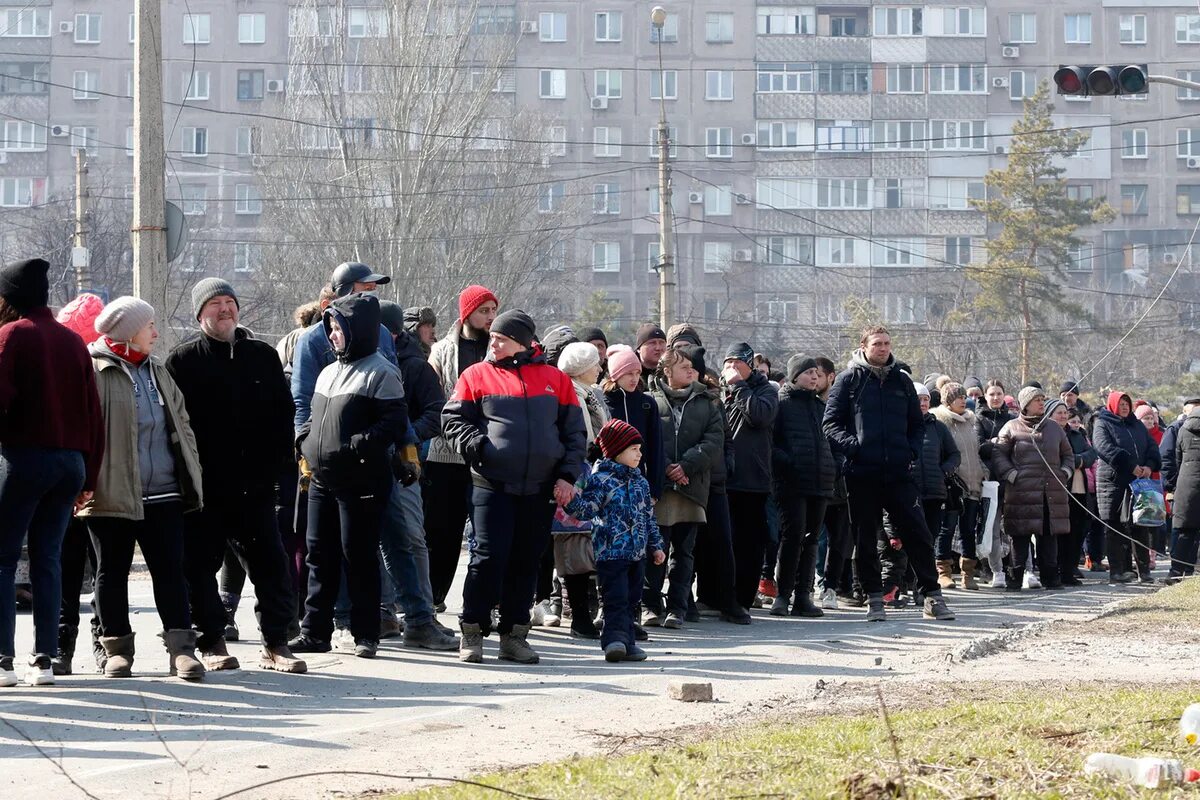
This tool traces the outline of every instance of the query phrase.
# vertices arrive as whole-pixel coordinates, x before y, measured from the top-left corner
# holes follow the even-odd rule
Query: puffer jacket
[[[1061,426],[1043,416],[1031,417],[1022,415],[1006,424],[1000,433],[993,455],[993,472],[1008,484],[1004,495],[1003,516],[1005,531],[1011,536],[1034,536],[1043,533],[1044,509],[1049,508],[1051,533],[1064,536],[1070,532],[1070,499],[1068,495],[1074,464],[1071,446]]]
[[[927,501],[945,500],[947,496],[946,478],[958,468],[961,458],[959,451],[950,430],[931,413],[923,415],[924,433],[922,448],[914,465],[913,474],[921,499]]]
[[[734,454],[733,468],[726,483],[729,491],[768,493],[771,487],[772,445],[772,427],[778,410],[779,392],[766,377],[756,370],[745,380],[724,385],[723,401],[731,432]]]
[[[474,364],[484,361],[487,355],[487,336],[479,340],[464,338],[463,333],[463,322],[456,321],[446,335],[433,344],[428,360],[440,380],[444,398],[452,396],[457,383],[463,372]],[[454,445],[443,433],[430,441],[427,458],[429,462],[463,464],[463,460]],[[463,364],[463,355],[476,360]]]
[[[1074,429],[1067,427],[1065,431],[1072,448],[1075,470],[1083,472],[1084,486],[1087,487],[1087,472],[1096,462],[1098,457],[1096,452],[1083,429]],[[1068,489],[1072,488],[1069,483]]]
[[[1178,431],[1174,455],[1178,468],[1174,484],[1173,525],[1176,530],[1193,529],[1200,529],[1200,409],[1195,409],[1184,420]]]
[[[976,415],[968,409],[962,414],[955,413],[943,404],[931,410],[933,414],[950,431],[960,455],[960,461],[954,472],[966,487],[966,498],[976,500],[980,499],[982,491],[982,484],[986,476],[986,469],[979,455],[979,445],[976,432]]]
[[[626,392],[618,387],[604,394],[611,417],[627,422],[638,430],[643,440],[641,470],[648,480],[652,497],[656,500],[662,497],[665,466],[663,448],[662,425],[657,404],[654,399],[643,391]]]
[[[1106,519],[1114,517],[1129,495],[1129,487],[1134,478],[1133,473],[1134,467],[1145,466],[1156,472],[1161,469],[1161,456],[1144,425],[1131,412],[1125,417],[1118,416],[1117,409],[1122,398],[1127,399],[1132,410],[1132,399],[1120,392],[1112,392],[1104,409],[1096,413],[1093,423],[1093,443],[1100,460],[1097,467],[1097,505],[1099,515]]]
[[[657,523],[647,481],[640,471],[608,459],[601,459],[588,477],[584,490],[564,507],[564,511],[577,519],[593,521],[592,534],[595,557],[598,562],[622,560],[639,562],[649,552],[666,549]]]
[[[560,370],[547,364],[539,346],[502,361],[486,360],[468,367],[462,374],[442,413],[443,433],[471,468],[474,485],[524,497],[549,491],[558,478],[573,484],[584,471],[587,433],[572,379]]]
[[[847,460],[847,477],[859,479],[876,479],[888,481],[911,480],[910,471],[923,445],[924,427],[919,402],[912,380],[898,369],[893,355],[883,367],[870,366],[860,349],[855,351],[848,369],[839,374],[828,396],[823,428],[832,448]]]
[[[725,441],[725,419],[719,399],[703,383],[697,382],[686,389],[676,390],[660,384],[653,395],[658,405],[663,434],[664,456],[667,464],[679,463],[690,481],[685,487],[668,480],[665,491],[674,491],[703,507],[707,505],[713,467],[722,460]]]
[[[1161,463],[1162,463],[1161,473],[1165,491],[1174,492],[1180,467],[1177,459],[1177,447],[1179,434],[1186,421],[1189,417],[1181,414],[1164,432],[1159,445]]]
[[[831,449],[822,429],[825,404],[813,391],[802,389],[794,385],[785,385],[780,391],[779,407],[774,425],[772,454],[773,492],[778,499],[792,495],[829,498],[833,496],[836,470]]]
[[[417,338],[403,330],[395,339],[397,361],[405,389],[405,395],[410,421],[418,440],[424,442],[439,436],[441,432],[441,412],[446,398],[436,373],[428,362]]]
[[[996,409],[985,407],[976,412],[976,431],[979,444],[979,454],[984,467],[990,469],[995,439],[1006,424],[1016,417],[1007,407]],[[990,473],[993,480],[998,480],[994,471]]]

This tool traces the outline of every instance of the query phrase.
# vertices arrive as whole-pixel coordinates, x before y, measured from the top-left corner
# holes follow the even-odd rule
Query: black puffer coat
[[[772,455],[773,483],[772,489],[776,497],[798,496],[831,498],[833,494],[836,470],[831,449],[821,427],[825,404],[814,392],[789,384],[781,388],[778,410],[774,425]]]
[[[1161,469],[1161,459],[1159,450],[1143,424],[1131,413],[1122,418],[1114,411],[1122,398],[1132,402],[1128,396],[1118,392],[1112,392],[1106,408],[1099,410],[1094,419],[1093,443],[1101,461],[1097,468],[1097,503],[1099,515],[1106,519],[1112,518],[1129,495],[1129,489],[1135,467],[1145,466],[1156,472]]]
[[[1173,523],[1175,530],[1200,528],[1200,408],[1190,413],[1184,421],[1178,432],[1174,453],[1178,469],[1174,488]]]
[[[1017,417],[1006,407],[995,409],[985,407],[976,412],[976,430],[980,444],[980,449],[979,453],[985,467],[990,468],[995,440],[1008,422]],[[994,474],[992,479],[997,479]]]
[[[911,479],[911,468],[921,450],[924,434],[922,415],[913,382],[897,368],[892,356],[884,367],[869,365],[861,349],[855,351],[849,368],[838,376],[828,396],[823,428],[832,448],[847,461],[847,476],[858,479],[874,479],[899,482]]]
[[[923,445],[914,467],[914,477],[922,500],[943,500],[947,498],[946,478],[956,470],[961,462],[961,454],[949,429],[930,412],[923,415],[924,427],[924,436]]]
[[[747,379],[724,386],[724,408],[732,436],[734,459],[727,486],[730,491],[769,493],[771,485],[771,467],[772,427],[778,408],[779,394],[765,376],[753,370]]]

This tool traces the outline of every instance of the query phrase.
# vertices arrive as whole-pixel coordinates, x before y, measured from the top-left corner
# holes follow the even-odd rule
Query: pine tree
[[[981,315],[1010,326],[1016,320],[1020,337],[1020,380],[1030,379],[1035,332],[1065,320],[1090,318],[1087,310],[1067,298],[1068,274],[1072,249],[1082,243],[1076,232],[1082,227],[1111,221],[1116,214],[1104,199],[1070,199],[1063,168],[1055,162],[1087,145],[1088,133],[1064,129],[1052,120],[1054,107],[1049,97],[1049,83],[1043,80],[1034,95],[1025,100],[1023,117],[1014,124],[1006,169],[991,170],[985,178],[988,200],[972,200],[972,206],[986,213],[990,226],[999,227],[987,240],[987,262],[969,265],[965,274],[979,287],[973,303]]]

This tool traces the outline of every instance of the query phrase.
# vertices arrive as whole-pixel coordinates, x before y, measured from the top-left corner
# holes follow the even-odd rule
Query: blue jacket
[[[847,476],[858,478],[880,478],[886,480],[911,480],[911,471],[924,445],[925,424],[912,380],[898,369],[892,356],[885,368],[877,369],[866,362],[861,350],[856,350],[848,369],[839,375],[829,393],[823,420],[823,429],[834,452],[843,456],[848,462]]]
[[[563,508],[567,513],[580,520],[593,519],[593,547],[596,561],[638,561],[645,557],[648,547],[650,552],[666,549],[656,521],[648,483],[640,470],[628,467],[608,459],[601,459],[588,477],[583,491]]]
[[[295,356],[291,378],[291,391],[296,406],[294,426],[298,432],[311,415],[311,404],[318,377],[323,369],[336,360],[332,347],[329,342],[323,325],[319,322],[304,331],[296,345]],[[386,327],[380,325],[378,352],[393,364],[398,364],[392,337]]]

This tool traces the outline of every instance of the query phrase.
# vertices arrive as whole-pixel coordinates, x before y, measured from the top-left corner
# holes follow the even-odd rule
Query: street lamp
[[[675,294],[676,284],[672,243],[672,212],[669,156],[670,140],[666,116],[665,95],[665,75],[662,50],[663,31],[667,16],[666,8],[656,5],[651,11],[650,20],[656,31],[656,37],[659,67],[660,118],[658,128],[659,160],[659,209],[660,213],[659,232],[660,245],[659,294],[660,325],[665,330],[673,324],[675,313]]]

